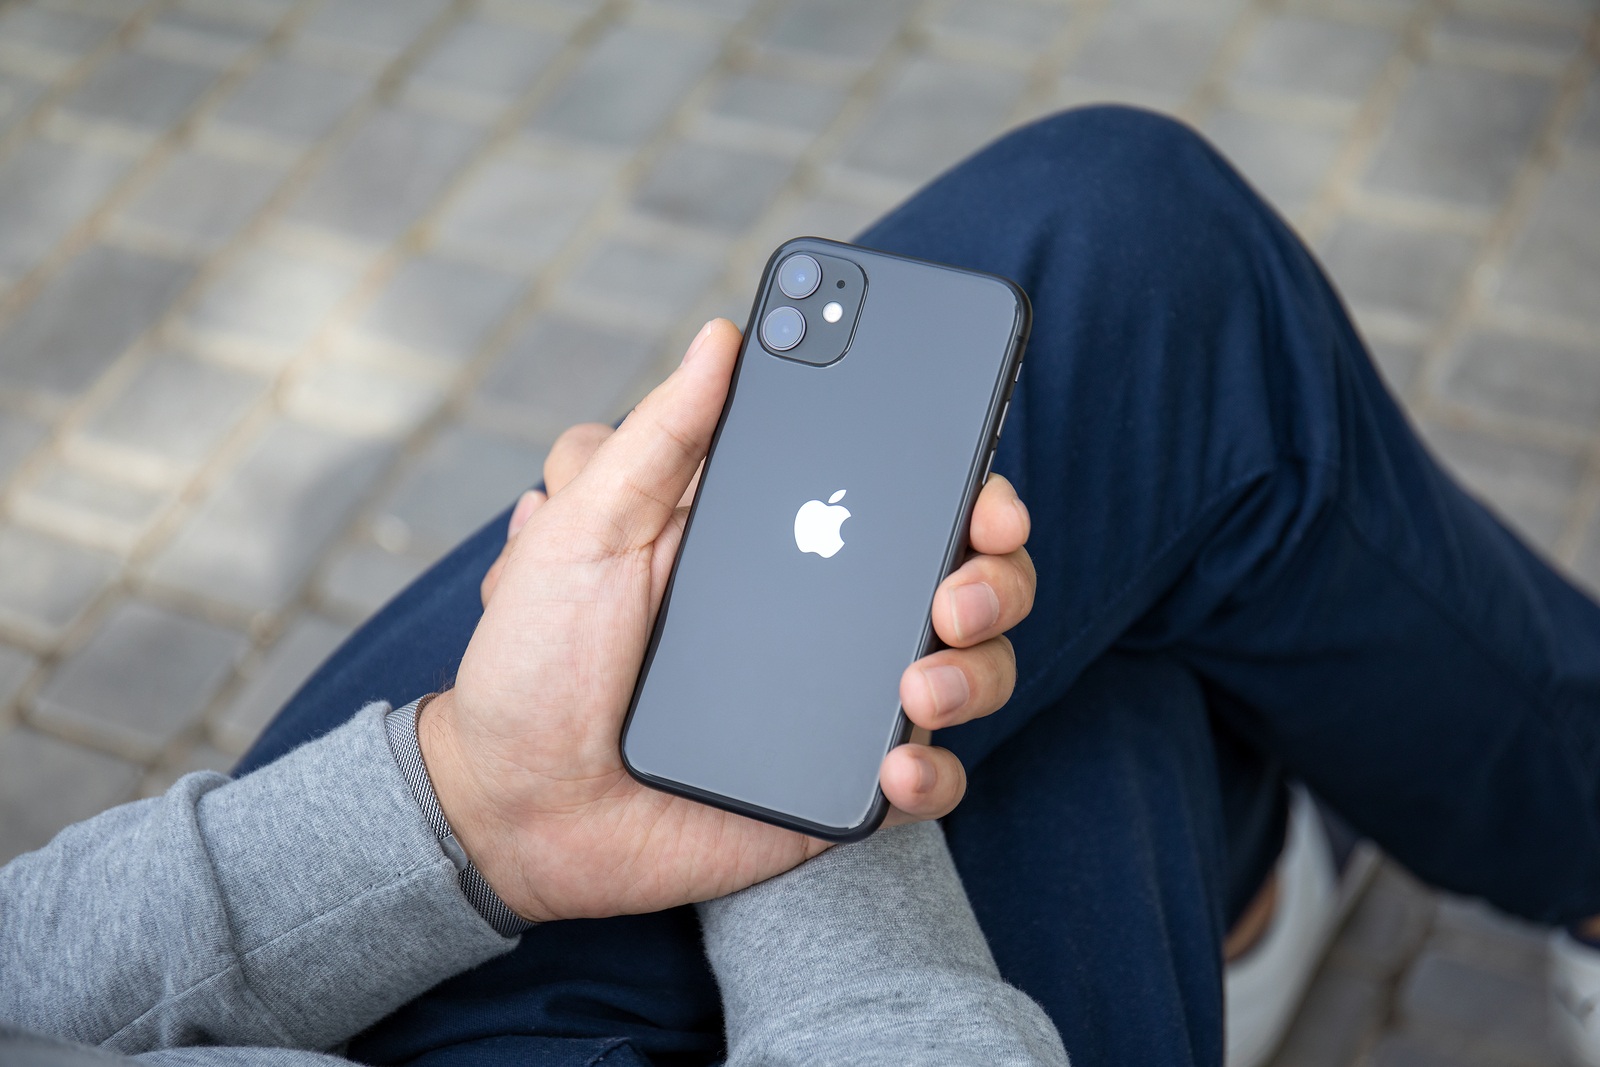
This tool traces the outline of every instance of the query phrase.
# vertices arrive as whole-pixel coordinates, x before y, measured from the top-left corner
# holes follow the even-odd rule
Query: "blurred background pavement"
[[[296,684],[357,622],[537,477],[548,442],[569,422],[617,417],[660,377],[709,314],[743,320],[762,260],[779,239],[804,233],[845,238],[948,164],[1008,127],[1075,102],[1127,100],[1183,116],[1211,136],[1312,242],[1351,302],[1386,375],[1446,462],[1536,543],[1593,588],[1600,583],[1600,11],[1585,0],[0,0],[0,860],[45,842],[57,828],[203,767],[226,769]],[[1536,1065],[1555,1058],[1544,1032],[1543,949],[1537,932],[1425,891],[1387,866],[1341,936],[1279,1061],[1282,1065]]]

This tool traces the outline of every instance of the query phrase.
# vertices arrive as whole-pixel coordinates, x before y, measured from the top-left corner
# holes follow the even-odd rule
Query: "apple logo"
[[[841,549],[844,543],[840,533],[840,527],[851,515],[850,511],[837,503],[845,496],[845,490],[841,489],[829,497],[827,505],[816,499],[810,500],[801,506],[796,515],[794,523],[794,535],[797,546],[803,553],[814,553],[826,559],[831,557]]]

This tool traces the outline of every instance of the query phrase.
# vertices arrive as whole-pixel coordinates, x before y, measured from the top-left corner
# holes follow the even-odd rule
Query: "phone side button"
[[[995,435],[996,441],[1000,437],[1005,422],[1009,412],[1010,400],[1008,399],[1005,403],[1000,417],[996,426]]]
[[[980,485],[987,483],[990,474],[997,450],[992,448],[990,453]]]

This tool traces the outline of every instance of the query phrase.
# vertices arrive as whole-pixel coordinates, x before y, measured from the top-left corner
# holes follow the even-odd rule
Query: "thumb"
[[[740,330],[727,319],[710,320],[692,342],[680,366],[633,410],[613,435],[606,439],[570,487],[613,551],[622,552],[652,543],[666,526],[707,451],[726,397],[741,338]]]

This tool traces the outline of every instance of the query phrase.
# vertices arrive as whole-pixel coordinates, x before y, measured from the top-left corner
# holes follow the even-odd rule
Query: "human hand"
[[[641,786],[621,766],[620,731],[687,515],[686,503],[724,401],[739,343],[738,329],[724,319],[703,328],[680,366],[614,433],[601,426],[574,427],[557,442],[545,466],[550,495],[528,494],[518,503],[506,549],[484,580],[485,613],[466,653],[453,689],[432,701],[419,721],[419,741],[441,805],[464,849],[501,897],[522,916],[536,921],[651,911],[719,896],[780,873],[826,848],[826,843]],[[1016,677],[1013,653],[1003,634],[1030,610],[1036,582],[1026,550],[1029,516],[1008,482],[996,475],[981,493],[970,533],[976,554],[941,585],[933,605],[934,630],[950,646],[908,667],[900,686],[905,713],[924,732],[992,713],[1008,699]],[[915,741],[887,754],[879,778],[895,822],[939,818],[954,808],[965,788],[964,772],[952,753]]]

